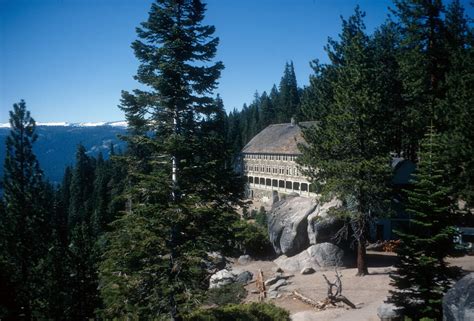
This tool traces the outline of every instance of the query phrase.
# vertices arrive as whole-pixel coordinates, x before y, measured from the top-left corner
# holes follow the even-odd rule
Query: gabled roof
[[[276,124],[270,125],[263,130],[250,140],[250,142],[243,148],[242,153],[255,153],[278,154],[301,154],[297,146],[300,143],[305,143],[305,142],[302,136],[302,128],[306,128],[317,124],[319,122],[313,121],[307,121],[294,124],[290,123]]]

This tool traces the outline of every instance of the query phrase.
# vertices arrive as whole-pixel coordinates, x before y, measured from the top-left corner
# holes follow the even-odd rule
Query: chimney
[[[291,125],[292,127],[296,125],[297,123],[294,117],[291,117]]]

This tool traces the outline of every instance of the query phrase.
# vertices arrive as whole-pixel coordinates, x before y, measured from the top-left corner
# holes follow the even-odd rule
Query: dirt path
[[[327,293],[327,286],[322,274],[325,274],[332,281],[334,277],[334,271],[319,272],[309,275],[302,275],[298,273],[288,280],[292,283],[280,289],[282,297],[269,301],[291,312],[292,320],[297,321],[378,321],[377,308],[387,297],[391,288],[389,274],[393,269],[396,258],[393,253],[368,252],[369,276],[362,277],[355,276],[357,270],[353,268],[339,269],[342,276],[343,295],[353,302],[358,308],[354,310],[341,307],[328,309],[324,311],[316,311],[307,305],[293,298],[291,294],[293,290],[297,290],[304,295],[316,301],[324,299]],[[248,270],[255,274],[261,268],[265,279],[273,276],[277,267],[272,261],[255,261],[243,266],[235,265],[234,268]],[[474,255],[457,258],[451,258],[447,260],[453,265],[459,266],[469,272],[474,272]],[[247,286],[249,293],[246,301],[257,301],[257,295],[249,292],[255,289],[255,283]]]

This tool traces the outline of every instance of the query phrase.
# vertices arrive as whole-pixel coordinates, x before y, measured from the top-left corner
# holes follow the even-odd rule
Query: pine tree
[[[446,147],[445,161],[451,165],[449,169],[451,174],[454,193],[467,202],[468,208],[474,204],[474,145],[474,127],[470,118],[474,110],[474,94],[471,89],[474,85],[474,30],[468,26],[468,19],[465,15],[464,10],[459,1],[454,1],[448,6],[445,19],[450,67],[446,75],[445,85],[446,89],[446,97],[440,101],[440,108],[446,111],[444,115],[444,121],[449,125],[443,135],[449,142]]]
[[[272,101],[269,97],[266,92],[263,92],[263,93],[260,98],[260,130],[265,128],[276,121],[276,112],[275,107]]]
[[[406,111],[405,124],[406,131],[404,139],[404,157],[416,161],[416,152],[418,148],[418,142],[423,138],[425,130],[432,120],[439,131],[444,131],[446,127],[444,116],[447,111],[440,108],[437,102],[444,97],[445,87],[443,86],[448,65],[446,46],[446,38],[445,25],[442,19],[444,8],[441,0],[418,1],[414,0],[394,0],[395,7],[392,11],[397,19],[397,24],[402,36],[398,61],[400,68],[400,78],[402,82],[402,89],[403,107]]]
[[[68,217],[68,224],[71,231],[77,224],[81,224],[83,221],[89,223],[92,209],[92,200],[91,198],[93,189],[94,175],[94,161],[86,153],[86,148],[82,145],[78,145],[76,153],[76,160],[71,179],[70,190],[70,195]]]
[[[240,114],[235,108],[229,115],[228,119],[229,119],[228,145],[232,146],[232,158],[235,159],[242,149],[243,146],[242,143],[243,138],[242,137]]]
[[[100,308],[100,300],[98,288],[98,277],[97,266],[99,259],[95,244],[96,240],[92,232],[92,227],[85,222],[75,224],[70,233],[68,252],[65,263],[68,265],[69,278],[66,284],[69,290],[68,296],[69,300],[68,305],[68,309],[66,315],[73,320],[81,320],[94,318],[96,309]]]
[[[368,273],[365,257],[365,246],[370,224],[385,211],[387,204],[387,189],[390,173],[389,147],[383,142],[383,108],[374,75],[373,53],[369,44],[369,39],[364,31],[363,14],[357,6],[354,14],[347,20],[343,20],[343,29],[340,42],[331,40],[328,48],[336,74],[332,83],[334,104],[318,125],[304,131],[304,136],[309,146],[301,146],[302,151],[301,164],[310,168],[306,172],[321,189],[326,198],[338,197],[344,204],[339,210],[339,215],[348,220],[353,231],[353,237],[357,244],[357,259],[358,275],[364,275]]]
[[[322,64],[316,59],[310,63],[313,72],[310,76],[310,85],[303,91],[300,116],[301,120],[316,121],[321,121],[325,119],[334,104],[332,83],[334,82],[335,70],[330,64]]]
[[[31,320],[38,309],[36,299],[41,289],[40,277],[37,273],[40,261],[45,255],[49,231],[46,224],[47,220],[44,204],[44,190],[43,175],[33,150],[33,145],[37,139],[35,131],[35,122],[27,108],[23,100],[13,105],[13,109],[10,113],[10,134],[6,140],[6,152],[3,183],[4,190],[5,212],[0,223],[4,242],[3,255],[4,260],[2,270],[8,271],[9,283],[14,290],[11,294],[14,298],[15,304],[7,314],[9,318]]]
[[[68,255],[68,249],[67,244],[64,244],[61,236],[53,229],[51,237],[48,246],[47,252],[39,265],[37,274],[41,275],[41,291],[36,299],[39,304],[39,311],[44,319],[59,321],[70,319],[70,305],[73,300],[70,298],[71,290],[69,281],[70,277],[67,261]]]
[[[384,113],[383,117],[386,129],[383,134],[385,138],[385,144],[391,147],[391,151],[400,158],[408,148],[407,138],[410,134],[407,124],[408,116],[408,110],[407,106],[404,102],[402,95],[403,86],[400,77],[400,67],[397,58],[399,54],[400,38],[400,33],[396,24],[389,21],[380,26],[373,35],[370,42],[374,52],[375,74],[378,91],[380,92],[381,103],[384,107]]]
[[[293,62],[287,64],[286,62],[283,76],[280,82],[279,88],[278,115],[278,121],[283,123],[285,122],[289,122],[292,117],[296,117],[299,113],[300,98]]]
[[[414,320],[419,320],[424,317],[438,320],[442,320],[442,297],[450,286],[450,273],[445,259],[453,245],[452,239],[453,233],[453,201],[451,197],[452,192],[446,179],[446,165],[440,158],[444,148],[441,142],[440,135],[435,133],[433,127],[430,127],[421,146],[421,152],[413,189],[407,190],[408,195],[407,212],[411,215],[410,226],[406,231],[398,231],[402,243],[397,250],[399,261],[396,273],[391,276],[396,290],[392,291],[390,301],[403,309],[403,313]]]
[[[232,182],[232,169],[224,164],[228,155],[217,148],[226,140],[217,130],[222,124],[215,122],[222,111],[211,95],[223,66],[221,62],[213,63],[219,39],[213,37],[214,27],[202,24],[206,7],[199,0],[159,0],[152,4],[148,20],[137,29],[139,39],[132,46],[140,63],[136,79],[150,89],[122,93],[121,108],[125,112],[129,125],[127,165],[128,169],[128,211],[112,224],[114,228],[108,235],[109,244],[100,267],[101,292],[105,305],[103,312],[106,317],[137,316],[144,319],[163,318],[168,314],[172,320],[181,320],[183,312],[195,305],[194,297],[205,287],[205,273],[201,267],[206,251],[223,249],[229,245],[221,237],[230,233],[230,224],[236,217],[232,206],[240,196],[238,182]],[[224,177],[230,180],[222,186]],[[236,192],[229,191],[231,186]]]
[[[96,164],[93,187],[93,191],[91,196],[92,200],[92,206],[91,225],[94,235],[97,237],[105,231],[107,224],[111,221],[110,217],[109,208],[108,208],[111,201],[111,192],[109,187],[109,183],[111,179],[111,162],[103,159],[102,153],[99,153]]]

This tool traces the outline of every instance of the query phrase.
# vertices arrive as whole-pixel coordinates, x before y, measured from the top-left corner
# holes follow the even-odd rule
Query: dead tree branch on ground
[[[342,295],[342,285],[341,276],[336,269],[336,279],[334,282],[330,282],[327,277],[323,273],[323,276],[326,281],[328,285],[327,297],[323,300],[319,301],[315,301],[305,296],[297,291],[293,291],[293,296],[297,299],[313,307],[319,311],[323,310],[329,307],[336,307],[337,303],[341,302],[346,304],[353,309],[356,309],[356,307],[352,302]]]

